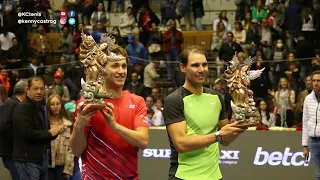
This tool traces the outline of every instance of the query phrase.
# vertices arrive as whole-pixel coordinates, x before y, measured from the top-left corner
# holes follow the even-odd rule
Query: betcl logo
[[[268,164],[272,166],[277,166],[281,164],[284,166],[309,166],[310,155],[308,162],[305,162],[303,152],[295,152],[297,153],[290,152],[290,148],[289,147],[285,148],[284,152],[283,153],[279,151],[273,152],[269,154],[267,151],[263,151],[262,148],[263,147],[258,147],[256,153],[253,164],[261,166],[267,164]]]

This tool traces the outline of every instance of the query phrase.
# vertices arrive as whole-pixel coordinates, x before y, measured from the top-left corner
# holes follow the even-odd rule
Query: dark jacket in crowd
[[[43,156],[46,151],[50,150],[50,141],[55,139],[58,136],[53,136],[48,132],[49,122],[45,119],[44,107],[43,105],[34,103],[27,97],[25,100],[18,104],[14,112],[13,118],[14,126],[14,135],[13,158],[14,161],[21,161],[39,163],[43,163]]]
[[[0,157],[12,157],[13,147],[13,123],[12,118],[15,107],[17,106],[20,101],[19,99],[18,99],[14,96],[13,96],[7,100],[1,107],[0,105],[0,115],[1,113],[0,120]]]

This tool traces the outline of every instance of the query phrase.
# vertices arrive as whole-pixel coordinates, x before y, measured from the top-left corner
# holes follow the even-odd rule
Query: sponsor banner
[[[292,180],[311,179],[315,179],[315,168],[312,162],[304,160],[301,143],[301,132],[297,131],[293,132],[277,131],[248,131],[243,134],[228,147],[220,146],[220,168],[223,175],[223,179],[254,180],[258,179],[261,180],[279,180],[288,179]],[[170,155],[171,151],[169,145],[167,133],[165,129],[150,129],[149,144],[145,150],[139,152],[139,168],[140,180],[163,180],[168,179],[168,172],[170,164]]]

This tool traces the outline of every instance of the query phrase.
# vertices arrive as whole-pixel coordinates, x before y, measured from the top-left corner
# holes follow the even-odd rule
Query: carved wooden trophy
[[[229,87],[229,91],[232,97],[231,106],[233,113],[233,119],[239,122],[239,127],[254,127],[260,125],[260,116],[256,109],[255,104],[253,97],[253,91],[248,88],[250,81],[260,77],[260,76],[264,70],[264,68],[260,70],[250,70],[250,65],[251,67],[253,61],[250,57],[243,62],[240,62],[236,54],[230,62],[231,63],[227,68],[224,73],[226,77],[227,85]]]
[[[113,37],[106,34],[103,34],[100,41],[100,44],[97,44],[91,35],[87,35],[82,32],[81,36],[82,38],[82,43],[80,46],[80,54],[79,58],[84,67],[86,78],[86,80],[82,79],[81,78],[82,96],[84,98],[84,102],[83,109],[88,103],[93,104],[92,108],[96,108],[101,109],[105,108],[106,106],[104,99],[107,98],[112,98],[112,94],[107,93],[107,87],[105,87],[105,82],[104,78],[108,73],[105,68],[106,63],[109,61],[114,61],[120,61],[126,58],[124,57],[120,57],[115,54],[109,50],[115,45],[115,40]]]

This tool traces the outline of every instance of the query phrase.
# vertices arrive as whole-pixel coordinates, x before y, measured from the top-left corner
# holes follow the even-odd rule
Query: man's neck
[[[113,100],[114,99],[117,99],[122,97],[122,87],[118,88],[105,88],[107,93],[112,95]]]
[[[184,85],[182,86],[188,90],[192,93],[196,95],[201,95],[203,92],[203,86],[201,85],[194,85],[188,81],[185,81]]]

